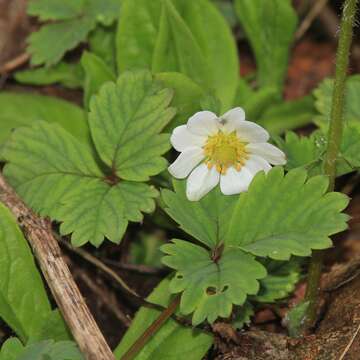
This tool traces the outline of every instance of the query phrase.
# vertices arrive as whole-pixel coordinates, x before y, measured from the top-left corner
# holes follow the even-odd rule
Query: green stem
[[[336,70],[330,118],[330,124],[328,134],[328,143],[324,163],[324,172],[329,178],[329,186],[328,191],[334,191],[336,173],[336,163],[341,143],[343,128],[343,117],[345,98],[345,91],[347,71],[349,62],[349,54],[352,38],[354,21],[356,10],[357,0],[345,0],[342,16],[339,41],[336,57]],[[309,303],[305,317],[304,330],[307,331],[314,326],[317,319],[317,309],[318,305],[320,280],[324,257],[324,251],[315,251],[310,262],[307,285],[307,290],[305,298]]]

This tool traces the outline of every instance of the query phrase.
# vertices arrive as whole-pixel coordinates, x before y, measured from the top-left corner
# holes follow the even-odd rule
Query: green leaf
[[[115,34],[116,30],[115,25],[111,26],[112,27],[97,26],[97,28],[89,34],[89,48],[92,53],[96,55],[100,58],[114,71],[116,70],[115,43]]]
[[[316,168],[315,174],[320,174],[319,168],[322,162],[322,158],[326,147],[326,142],[325,138],[321,137],[319,133],[314,133],[310,136],[302,136],[290,131],[285,134],[285,139],[278,138],[277,145],[283,150],[286,155],[287,161],[285,168],[288,170],[294,169],[300,167],[304,167],[308,170],[312,170]]]
[[[44,25],[40,30],[31,34],[28,39],[29,45],[27,50],[31,55],[31,64],[36,65],[44,64],[47,66],[54,65],[59,62],[66,52],[73,49],[80,43],[85,41],[88,35],[96,26],[98,22],[106,26],[110,25],[117,17],[119,10],[120,2],[117,0],[108,0],[104,1],[94,0],[78,0],[74,3],[69,1],[62,2],[56,0],[50,4],[46,1],[42,0],[37,0],[30,9],[31,15],[36,15],[45,20],[51,19],[64,20]],[[72,8],[74,10],[71,17]]]
[[[89,241],[96,246],[102,243],[104,236],[115,242],[119,242],[126,228],[127,222],[124,213],[124,201],[121,190],[126,183],[121,183],[116,186],[112,186],[103,180],[104,175],[93,158],[91,150],[88,146],[79,142],[64,130],[54,124],[37,123],[31,128],[22,128],[17,130],[5,150],[5,157],[10,163],[5,166],[4,174],[15,187],[17,191],[29,205],[41,214],[63,222],[60,229],[64,235],[75,231],[72,237],[73,244],[79,246]],[[149,196],[155,196],[152,192]]]
[[[344,118],[346,121],[359,123],[360,119],[360,75],[354,75],[348,77],[346,83],[346,92],[345,105]],[[315,100],[315,106],[318,111],[322,116],[317,118],[317,124],[321,127],[326,126],[330,119],[331,103],[332,99],[333,85],[333,79],[325,79],[314,92]]]
[[[96,24],[92,18],[82,17],[67,20],[42,26],[40,30],[31,34],[28,39],[29,45],[27,50],[31,55],[31,65],[39,65],[44,64],[47,66],[55,65],[61,60],[66,52],[75,48],[80,43],[85,41],[90,31],[95,28]]]
[[[158,174],[167,167],[167,161],[160,156],[170,148],[168,134],[158,134],[169,122],[175,114],[174,109],[168,107],[173,95],[169,89],[163,89],[160,84],[154,82],[150,73],[146,71],[137,72],[126,72],[121,76],[116,84],[112,83],[106,84],[102,87],[99,94],[93,97],[90,106],[89,121],[94,142],[101,158],[110,168],[115,169],[116,174],[123,179],[135,181],[147,181],[149,177]]]
[[[168,73],[159,73],[154,75],[155,79],[161,82],[166,88],[174,89],[174,96],[172,100],[171,105],[176,108],[177,111],[175,116],[165,130],[170,132],[176,127],[186,123],[189,118],[198,111],[200,111],[200,102],[204,93],[200,86],[198,85],[186,76],[180,73],[172,72]]]
[[[18,360],[22,352],[23,352],[24,348],[21,342],[18,338],[13,337],[6,340],[3,344],[0,350],[0,360]]]
[[[291,309],[290,310],[287,314],[284,320],[290,336],[293,337],[299,337],[302,332],[303,327],[305,319],[307,309],[309,305],[309,301],[303,301]]]
[[[124,0],[117,35],[117,59],[119,71],[142,67],[151,68],[156,72],[180,72],[202,85],[208,86],[208,90],[213,90],[215,94],[222,102],[224,111],[231,106],[236,92],[239,70],[239,66],[236,45],[226,21],[213,4],[207,0],[189,1],[168,1],[156,0],[152,1],[140,0],[135,3],[130,0]]]
[[[236,12],[249,40],[255,55],[257,66],[257,74],[259,86],[276,86],[281,92],[285,76],[288,63],[289,52],[297,22],[297,17],[290,0],[235,0],[235,6]]]
[[[65,20],[73,18],[81,15],[83,9],[85,4],[85,0],[50,0],[52,1],[44,0],[30,0],[27,11],[28,15],[33,16],[38,16],[41,21],[54,20]]]
[[[234,310],[234,316],[233,314],[234,319],[232,320],[232,324],[237,330],[241,330],[244,326],[249,324],[251,322],[251,318],[254,314],[254,309],[250,302],[246,301],[242,306],[236,306]]]
[[[221,111],[221,103],[219,99],[215,96],[211,94],[205,94],[202,98],[200,102],[201,108],[201,110],[205,110],[211,111],[217,114],[219,114]]]
[[[266,276],[266,270],[254,257],[237,248],[226,247],[219,260],[213,259],[211,253],[202,247],[183,240],[172,240],[171,244],[163,245],[161,249],[166,255],[163,259],[164,264],[176,270],[176,274],[170,284],[170,292],[175,293],[182,292],[180,310],[185,315],[193,313],[192,322],[195,326],[207,319],[209,323],[213,323],[218,317],[226,318],[231,315],[233,304],[242,305],[245,301],[248,294],[256,294],[260,288],[257,280]]]
[[[1,349],[0,360],[84,360],[83,356],[78,349],[75,343],[71,341],[65,341],[55,342],[52,340],[48,340],[40,342],[27,344],[25,348],[17,338],[12,338],[7,340]]]
[[[260,290],[258,294],[253,297],[254,301],[270,303],[288,296],[294,289],[300,278],[300,262],[298,258],[292,258],[287,262],[265,259],[261,261],[268,273],[268,274],[265,278],[260,280]]]
[[[116,79],[115,75],[112,70],[102,59],[95,55],[91,53],[85,51],[81,58],[81,64],[83,68],[85,74],[84,91],[84,102],[86,107],[88,108],[91,97],[98,92],[100,88],[105,82],[110,81],[115,81]]]
[[[0,318],[6,322],[23,341],[25,341],[42,327],[44,319],[51,313],[51,308],[42,281],[41,277],[37,269],[30,249],[22,233],[18,227],[11,213],[5,206],[0,203],[0,242],[1,246],[0,259],[1,266],[0,285]]]
[[[2,92],[0,95],[0,156],[1,158],[2,147],[5,140],[9,138],[10,133],[14,129],[21,126],[30,126],[36,121],[42,120],[51,123],[57,123],[80,140],[84,142],[89,142],[90,138],[89,130],[84,111],[79,107],[69,102],[57,98],[40,95],[21,93]]]
[[[268,107],[261,115],[257,122],[268,130],[271,134],[280,134],[287,130],[297,128],[305,125],[311,123],[315,115],[314,101],[311,96],[306,96],[300,99],[278,103]]]
[[[98,247],[106,237],[116,243],[120,241],[129,221],[142,221],[143,212],[152,212],[155,208],[154,198],[159,194],[153,187],[139,181],[148,180],[150,176],[156,175],[166,167],[166,160],[160,156],[169,148],[168,134],[158,134],[172,118],[174,110],[167,106],[171,100],[171,91],[162,88],[147,71],[125,72],[116,83],[105,84],[98,95],[94,96],[92,100],[90,118],[92,135],[98,155],[91,144],[81,142],[56,124],[37,122],[31,127],[19,128],[5,145],[4,156],[8,162],[3,173],[27,203],[40,214],[62,222],[60,230],[63,235],[72,233],[72,244],[79,246],[89,241]],[[104,159],[105,163],[101,162],[100,158]]]
[[[151,338],[147,344],[140,351],[136,358],[140,360],[165,360],[185,358],[188,360],[201,360],[212,345],[213,339],[211,335],[197,330],[184,327],[170,318]],[[154,322],[159,315],[161,311],[145,308],[141,308],[135,317],[129,329],[115,350],[116,359],[120,359],[130,347],[140,336],[144,331],[148,327]],[[165,279],[158,285],[148,298],[148,301],[161,305],[166,306],[170,303],[171,295],[168,289],[169,285],[169,280]]]
[[[153,72],[170,72],[178,71],[188,76],[203,87],[210,87],[210,82],[207,76],[210,70],[200,47],[190,29],[177,11],[171,1],[164,0],[160,23],[159,32],[155,46],[152,62],[152,68]]]
[[[175,192],[166,189],[162,191],[162,198],[166,206],[165,211],[179,224],[182,229],[207,246],[212,250],[224,239],[235,203],[238,197],[234,196],[223,196],[218,188],[214,190],[197,202],[192,202],[187,199],[185,190],[186,186],[186,181],[176,181],[174,183],[174,188]]]
[[[126,70],[145,68],[151,69],[153,54],[159,29],[162,4],[161,0],[137,0],[136,2],[132,0],[124,0],[122,3],[120,18],[119,19],[116,40],[117,66],[119,74]]]
[[[240,195],[239,200],[233,210],[229,228],[224,241],[227,246],[236,246],[257,256],[267,256],[276,260],[288,260],[291,255],[302,256],[307,256],[311,254],[311,249],[323,249],[332,245],[329,235],[337,233],[346,229],[348,216],[340,212],[347,206],[349,199],[343,194],[334,192],[326,193],[328,186],[328,179],[324,176],[318,176],[307,179],[306,171],[299,169],[292,170],[285,175],[281,167],[275,167],[267,175],[260,173],[254,178],[247,192]]]
[[[327,145],[326,135],[321,131],[316,131],[308,137],[301,137],[292,132],[286,133],[285,140],[277,139],[278,145],[285,153],[287,158],[286,170],[293,169],[299,167],[305,167],[311,175],[317,175],[323,173],[323,160]],[[353,122],[344,127],[342,141],[337,161],[337,177],[359,169],[360,167],[360,126]]]
[[[260,117],[265,110],[273,103],[277,103],[279,100],[278,90],[274,87],[265,87],[252,93],[246,101],[242,104],[237,104],[242,107],[243,107],[246,113],[247,118],[251,120],[257,122]]]
[[[24,70],[16,72],[14,76],[15,80],[21,83],[31,85],[48,85],[58,83],[66,87],[71,88],[81,88],[83,85],[83,72],[79,64],[73,64],[62,62],[54,66],[49,68],[45,67],[35,68],[37,69]]]

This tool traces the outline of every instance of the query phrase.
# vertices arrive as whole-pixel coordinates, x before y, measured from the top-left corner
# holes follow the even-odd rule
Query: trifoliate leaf
[[[24,70],[16,72],[14,76],[15,80],[19,82],[24,84],[35,85],[47,85],[57,83],[69,88],[82,88],[84,79],[83,71],[81,67],[77,62],[76,64],[61,62],[60,63],[50,68],[44,67],[33,69]]]
[[[294,289],[296,284],[300,279],[300,262],[298,258],[293,258],[286,262],[267,259],[263,260],[259,259],[266,269],[268,274],[265,278],[260,280],[260,289],[257,295],[256,295],[251,299],[260,302],[272,302],[276,300],[281,299],[289,295]]]
[[[232,212],[232,219],[228,224],[229,230],[226,234],[225,241],[226,246],[236,246],[257,256],[267,256],[276,260],[288,260],[291,255],[304,256],[310,255],[312,249],[324,249],[332,245],[329,236],[346,229],[348,216],[340,212],[347,206],[349,199],[343,194],[334,192],[326,193],[328,186],[328,179],[324,176],[318,176],[308,179],[306,171],[299,169],[292,170],[285,175],[281,167],[275,167],[267,175],[260,173],[254,178],[247,192],[240,195],[239,199]]]
[[[233,317],[232,324],[237,330],[241,330],[244,326],[249,324],[251,322],[251,318],[254,314],[254,308],[249,301],[247,301],[241,306],[237,306],[235,307]]]
[[[224,238],[226,233],[233,208],[237,199],[237,196],[223,196],[218,188],[214,190],[197,202],[191,202],[187,199],[185,190],[186,186],[186,181],[174,181],[174,192],[167,190],[162,190],[162,198],[166,205],[165,210],[180,226],[182,229],[213,250]]]
[[[65,1],[55,0],[50,2],[42,0],[34,0],[30,5],[29,11],[31,15],[35,15],[44,20],[58,20],[58,22],[43,25],[40,30],[31,34],[28,40],[29,44],[28,51],[31,55],[31,63],[35,65],[45,64],[46,66],[55,65],[64,55],[69,50],[73,49],[80,43],[85,41],[90,31],[95,28],[97,23],[105,25],[110,25],[118,16],[120,1],[116,0],[87,0]]]
[[[213,323],[218,317],[226,318],[230,316],[233,305],[242,305],[245,301],[248,294],[256,294],[260,288],[257,280],[266,276],[266,270],[254,257],[237,248],[226,247],[220,257],[212,256],[211,252],[199,246],[183,240],[173,240],[171,244],[163,245],[161,249],[166,255],[163,259],[164,264],[176,270],[176,274],[170,283],[170,292],[175,293],[182,292],[180,307],[181,313],[186,314],[193,313],[192,322],[195,326],[207,319],[209,323]]]
[[[162,88],[160,84],[154,82],[150,73],[146,71],[129,72],[119,78],[117,84],[110,83],[103,86],[99,94],[93,97],[90,104],[89,121],[94,142],[101,158],[107,166],[115,170],[116,175],[123,179],[137,181],[147,181],[149,177],[157,174],[166,168],[167,162],[160,156],[170,148],[169,136],[165,134],[158,134],[169,122],[175,113],[174,109],[168,107],[173,95],[171,90]]]
[[[168,135],[158,135],[162,128],[171,120],[174,110],[166,106],[171,100],[171,93],[153,81],[150,73],[145,71],[130,73],[124,73],[116,83],[107,83],[94,99],[90,118],[92,135],[99,155],[107,161],[107,154],[113,153],[114,161],[102,163],[91,145],[79,141],[56,124],[36,123],[30,128],[19,128],[7,143],[3,153],[8,163],[4,169],[4,174],[28,204],[38,212],[62,223],[60,230],[62,234],[73,233],[72,240],[74,244],[79,246],[89,241],[96,246],[100,245],[105,237],[114,242],[120,241],[129,221],[141,221],[143,217],[142,213],[154,211],[155,206],[154,199],[158,194],[156,190],[147,184],[126,179],[141,180],[148,179],[150,175],[156,175],[166,167],[166,160],[160,156],[169,148]],[[140,98],[133,95],[140,94]]]
[[[162,326],[149,340],[140,351],[137,356],[137,359],[148,360],[159,360],[180,359],[185,358],[188,360],[201,360],[212,345],[213,341],[213,337],[209,334],[202,332],[197,329],[192,329],[181,325],[172,319],[168,319]],[[115,350],[116,359],[120,359],[130,347],[155,320],[160,315],[160,311],[148,308],[141,308],[134,318],[130,327]],[[169,291],[169,279],[164,279],[153,291],[148,298],[148,301],[164,306],[168,306],[171,299],[171,295]]]
[[[344,117],[345,121],[354,122],[360,122],[360,75],[354,75],[348,77],[346,83],[346,93],[345,102]],[[333,85],[334,81],[331,79],[325,79],[318,87],[314,92],[315,100],[315,105],[318,112],[322,115],[316,119],[319,126],[326,126],[330,119],[331,106],[333,89]]]

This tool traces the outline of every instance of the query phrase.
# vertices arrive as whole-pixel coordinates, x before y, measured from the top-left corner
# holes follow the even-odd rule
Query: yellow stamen
[[[206,165],[210,170],[214,165],[217,171],[222,174],[225,174],[228,168],[232,166],[238,171],[239,171],[245,163],[248,157],[248,154],[246,150],[246,143],[240,141],[237,136],[235,131],[231,133],[224,133],[220,130],[216,135],[210,136],[207,141],[203,148],[206,156]]]

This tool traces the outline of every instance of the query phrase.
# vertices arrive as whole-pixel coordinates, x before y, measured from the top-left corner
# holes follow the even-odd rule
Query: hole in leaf
[[[181,280],[182,278],[183,280],[183,275],[179,274],[178,275],[177,273],[176,278]]]
[[[206,290],[207,295],[215,295],[217,293],[217,289],[214,287],[208,287]]]

